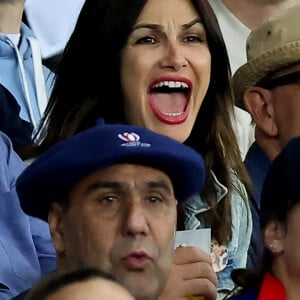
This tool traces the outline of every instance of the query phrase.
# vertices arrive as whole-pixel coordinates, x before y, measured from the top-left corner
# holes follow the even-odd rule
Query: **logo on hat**
[[[118,136],[122,141],[127,142],[123,144],[120,146],[127,147],[148,147],[152,146],[148,143],[146,143],[140,142],[140,137],[137,133],[131,132],[132,133],[125,132],[121,134],[118,134]]]
[[[131,133],[125,132],[121,134],[118,134],[118,137],[122,140],[126,142],[138,142],[140,140],[140,136],[137,134],[133,132]]]

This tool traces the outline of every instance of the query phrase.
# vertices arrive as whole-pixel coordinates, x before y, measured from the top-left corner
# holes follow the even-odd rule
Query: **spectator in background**
[[[23,162],[13,150],[11,143],[8,137],[0,132],[0,300],[9,300],[14,296],[29,288],[39,280],[41,276],[56,268],[56,257],[54,248],[52,244],[49,229],[47,223],[39,219],[27,216],[21,209],[17,195],[15,191],[15,183],[16,179],[25,167]]]
[[[279,153],[287,142],[292,138],[300,135],[300,30],[293,30],[300,27],[300,6],[295,6],[272,17],[250,33],[247,43],[247,53],[248,61],[237,70],[233,77],[233,87],[238,105],[250,113],[255,124],[255,141],[250,148],[245,159],[245,163],[254,184],[252,203],[252,214],[254,226],[248,261],[248,267],[252,267],[258,264],[260,253],[262,249],[261,244],[259,223],[260,197],[263,181],[270,163]]]
[[[246,40],[251,31],[261,24],[264,20],[272,15],[297,4],[300,4],[299,0],[244,0],[239,0],[235,1],[229,0],[208,0],[216,15],[221,29],[228,53],[231,67],[232,75],[243,64],[247,62],[246,53]],[[251,116],[244,110],[236,106],[234,111],[235,119],[233,119],[240,149],[243,160],[247,152],[254,140],[254,126],[251,122]]]
[[[101,300],[99,299],[108,300],[134,300],[133,296],[121,285],[116,280],[113,276],[95,268],[87,267],[85,268],[78,268],[71,271],[60,272],[52,273],[40,281],[28,294],[25,298],[25,300],[65,300],[69,299],[76,300]]]
[[[41,47],[41,52],[44,63],[52,70],[55,71],[63,51],[70,36],[75,26],[80,11],[85,0],[26,0],[24,14],[25,20],[38,40]]]
[[[246,51],[246,41],[251,31],[258,27],[263,22],[274,14],[277,14],[284,10],[294,6],[300,4],[299,0],[241,0],[236,1],[228,0],[208,0],[214,11],[217,17],[223,36],[229,56],[232,74],[234,74],[241,65],[245,64],[247,60]]]
[[[233,276],[238,285],[243,290],[238,293],[242,295],[231,298],[233,300],[247,300],[266,299],[286,300],[299,299],[300,291],[300,262],[299,257],[300,229],[299,225],[300,213],[300,138],[298,137],[289,141],[282,151],[272,162],[266,176],[262,191],[261,200],[261,209],[260,224],[263,232],[264,248],[264,259],[256,274],[245,270],[238,270],[234,271]]]
[[[15,151],[19,154],[25,146],[31,143],[31,139],[32,129],[33,129],[32,124],[26,121],[21,119],[19,116],[20,111],[20,107],[17,102],[15,98],[4,86],[0,84],[0,128],[5,130],[6,135],[12,138],[13,146]]]
[[[203,158],[193,149],[165,136],[160,135],[144,128],[126,125],[106,125],[98,121],[98,125],[62,141],[37,158],[18,178],[16,187],[22,208],[28,214],[48,221],[57,254],[58,271],[81,267],[92,266],[114,275],[133,295],[136,300],[156,300],[164,289],[173,259],[177,214],[177,204],[183,203],[188,197],[200,191],[205,181],[205,170]],[[210,278],[216,285],[216,277]],[[207,266],[212,263],[208,259]]]
[[[53,75],[47,67],[42,66],[41,56],[40,52],[39,45],[32,32],[26,25],[21,22],[24,8],[24,0],[0,0],[0,84],[9,92],[1,98],[1,108],[5,107],[4,111],[11,110],[11,114],[15,115],[14,119],[18,122],[22,122],[27,129],[20,132],[15,132],[10,130],[11,124],[1,122],[0,130],[8,134],[16,150],[20,149],[30,141],[32,132],[36,130],[45,109],[53,80]]]

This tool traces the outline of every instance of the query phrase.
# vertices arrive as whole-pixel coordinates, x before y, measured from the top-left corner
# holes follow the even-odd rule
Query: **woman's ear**
[[[278,254],[283,252],[284,248],[284,241],[286,234],[286,229],[285,225],[281,222],[280,222],[276,220],[275,221],[271,221],[265,228],[263,232],[264,243],[266,248],[268,248],[270,252],[274,254]]]
[[[50,229],[52,240],[58,256],[60,255],[64,255],[65,253],[65,249],[64,236],[62,228],[62,221],[65,209],[59,204],[57,203],[52,203],[50,207],[48,218],[48,221]]]
[[[278,135],[278,130],[277,125],[275,121],[275,114],[274,105],[272,100],[273,96],[272,92],[266,89],[260,87],[253,86],[245,90],[244,97],[244,103],[247,110],[251,115],[256,126],[260,128],[266,135],[274,137]]]

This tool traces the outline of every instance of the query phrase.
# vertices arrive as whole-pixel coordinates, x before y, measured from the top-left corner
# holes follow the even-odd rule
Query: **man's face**
[[[168,176],[159,170],[144,166],[128,164],[117,164],[94,173],[77,183],[71,191],[69,197],[69,204],[66,209],[54,203],[49,215],[49,222],[58,257],[58,266],[66,268],[88,266],[94,266],[112,274],[127,287],[136,299],[149,299],[156,298],[164,286],[172,260],[177,216],[176,202],[172,184]]]
[[[274,107],[275,117],[275,121],[277,125],[278,131],[278,137],[281,147],[282,147],[291,139],[300,135],[300,76],[299,80],[292,83],[276,87],[277,88],[272,89],[272,99]],[[300,63],[293,66],[285,69],[283,73],[279,76],[281,77],[285,75],[300,72]]]

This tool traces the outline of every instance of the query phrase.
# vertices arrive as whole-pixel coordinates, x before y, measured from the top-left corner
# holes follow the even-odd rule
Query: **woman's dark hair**
[[[56,292],[62,288],[71,284],[79,282],[83,282],[94,279],[102,279],[114,282],[119,284],[113,276],[98,269],[90,267],[81,268],[70,271],[58,272],[52,273],[41,280],[36,286],[32,288],[26,296],[24,300],[44,300],[48,297]]]
[[[56,143],[76,133],[94,125],[96,120],[100,117],[104,118],[107,123],[127,123],[124,116],[123,95],[120,80],[120,56],[133,27],[147,0],[132,0],[128,1],[112,0],[86,0],[73,33],[69,41],[57,70],[56,82],[43,120],[40,129],[40,146],[30,152],[30,156],[38,155]],[[233,107],[233,98],[230,85],[230,70],[228,58],[224,42],[215,16],[207,0],[190,0],[203,22],[211,55],[211,78],[208,91],[203,102],[192,132],[185,143],[200,153],[206,161],[207,179],[202,195],[212,208],[209,213],[209,217],[214,237],[219,243],[227,244],[231,237],[231,210],[230,195],[235,188],[232,178],[233,173],[247,186],[249,181],[241,159],[232,125]],[[229,189],[228,195],[217,206],[212,176],[210,170],[214,172],[219,180]],[[245,201],[246,196],[242,195]]]

